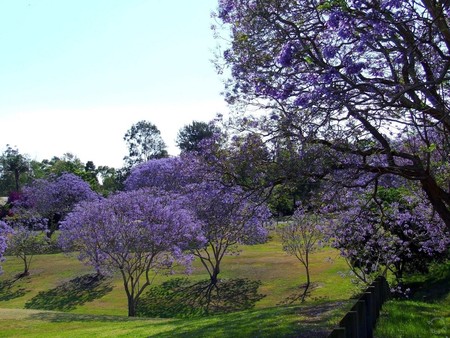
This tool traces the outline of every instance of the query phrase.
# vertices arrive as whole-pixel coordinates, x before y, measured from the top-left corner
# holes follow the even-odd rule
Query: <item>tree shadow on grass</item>
[[[123,316],[94,315],[88,314],[79,314],[60,312],[37,312],[39,313],[34,313],[29,316],[29,319],[46,321],[51,322],[57,323],[80,322],[127,322],[135,320],[143,320],[140,318],[135,318]]]
[[[305,293],[306,284],[303,284],[299,286],[299,291],[292,294],[288,296],[284,299],[280,301],[277,305],[291,305],[298,301],[300,302],[303,297],[306,299],[310,298],[311,294],[311,292],[319,286],[318,282],[317,284],[312,282],[309,286]]]
[[[25,308],[30,309],[54,310],[61,311],[69,311],[74,309],[78,306],[94,300],[103,296],[112,290],[110,282],[106,277],[95,274],[88,274],[73,279],[51,290],[39,292],[39,293],[25,304]]]
[[[168,318],[175,317],[180,318],[234,312],[253,308],[256,302],[266,296],[258,293],[258,289],[261,284],[261,281],[254,281],[247,279],[239,279],[221,280],[215,286],[211,286],[209,280],[204,280],[196,283],[192,283],[186,278],[174,278],[160,285],[152,287],[146,294],[142,296],[138,304],[137,312],[139,316]]]
[[[14,279],[9,279],[1,281],[0,282],[0,301],[7,301],[20,297],[24,296],[28,291],[24,288],[14,283],[19,279],[17,278],[12,278]]]

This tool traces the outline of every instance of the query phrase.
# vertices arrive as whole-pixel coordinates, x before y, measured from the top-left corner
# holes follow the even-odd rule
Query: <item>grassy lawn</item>
[[[349,280],[341,277],[338,272],[347,270],[345,262],[330,248],[312,255],[312,280],[315,286],[306,302],[289,304],[288,299],[301,292],[300,286],[304,281],[304,273],[300,263],[282,251],[280,243],[276,237],[264,245],[243,246],[240,256],[225,257],[219,277],[223,279],[243,278],[261,282],[257,293],[265,295],[255,303],[253,308],[241,311],[211,316],[190,318],[127,318],[126,299],[119,276],[98,281],[92,278],[93,269],[82,264],[74,257],[58,254],[36,256],[31,267],[31,276],[14,281],[14,276],[21,271],[20,261],[10,256],[3,264],[4,272],[0,279],[0,336],[33,337],[82,337],[86,336],[105,337],[203,337],[211,336],[220,337],[283,337],[296,336],[325,337],[351,305],[348,300],[354,290]],[[200,281],[208,277],[197,262],[193,274],[188,277],[190,281]],[[156,277],[155,283],[160,284],[179,275]]]
[[[406,282],[413,292],[411,299],[397,300],[391,300],[384,304],[379,321],[376,328],[375,337],[386,338],[394,338],[424,337],[428,338],[441,337],[450,337],[450,264],[438,266],[431,270],[430,274],[426,276],[414,276]]]

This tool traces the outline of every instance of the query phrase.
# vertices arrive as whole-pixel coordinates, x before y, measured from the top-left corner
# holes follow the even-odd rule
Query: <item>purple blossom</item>
[[[64,218],[67,213],[71,211],[76,204],[85,200],[89,201],[98,199],[99,195],[92,190],[88,183],[83,180],[79,177],[71,173],[64,173],[61,176],[35,180],[31,185],[24,187],[22,199],[16,203],[12,211],[16,214],[33,214],[36,219],[48,219],[50,234],[57,229],[59,221]]]
[[[12,232],[12,230],[6,223],[1,220],[0,221],[0,263],[4,261],[4,259],[3,255],[7,247],[8,237]],[[0,274],[2,273],[2,269],[0,265]]]
[[[285,67],[289,67],[292,65],[292,61],[294,54],[297,50],[297,46],[291,42],[287,42],[283,47],[277,59],[277,61],[281,66]]]

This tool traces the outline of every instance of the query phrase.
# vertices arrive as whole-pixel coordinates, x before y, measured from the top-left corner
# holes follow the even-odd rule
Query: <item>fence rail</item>
[[[382,305],[387,299],[389,295],[389,286],[385,278],[380,275],[366,290],[359,298],[351,309],[343,318],[339,323],[339,326],[332,331],[328,337],[331,338],[372,338],[376,321],[379,316]]]

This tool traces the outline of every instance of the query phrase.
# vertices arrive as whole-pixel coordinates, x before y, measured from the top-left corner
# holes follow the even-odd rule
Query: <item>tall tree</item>
[[[203,241],[199,232],[199,228],[191,214],[185,209],[179,197],[158,192],[157,193],[142,189],[133,191],[119,193],[108,198],[81,204],[66,218],[61,227],[60,243],[68,250],[77,249],[80,253],[80,259],[103,271],[119,271],[122,277],[124,289],[128,300],[128,316],[135,316],[137,304],[142,293],[152,282],[155,275],[162,271],[170,269],[175,259],[182,260],[186,258],[184,251]],[[186,264],[190,260],[184,260]]]
[[[379,176],[393,174],[418,182],[429,201],[446,225],[450,229],[450,202],[448,157],[450,128],[450,29],[449,24],[450,8],[448,1],[410,0],[389,1],[350,0],[336,1],[302,0],[221,0],[217,15],[230,30],[231,44],[222,57],[232,74],[227,86],[226,95],[230,102],[252,103],[270,111],[270,116],[283,129],[273,129],[267,121],[258,128],[272,137],[279,133],[287,133],[304,145],[321,145],[324,156],[333,157],[331,169],[356,173],[367,172],[367,182],[355,180],[354,184],[364,185]],[[413,137],[404,142],[398,142],[397,138]]]
[[[1,175],[2,179],[6,179],[8,174],[12,175],[14,186],[15,191],[20,191],[20,178],[22,174],[27,173],[30,169],[30,160],[23,155],[19,153],[18,149],[15,149],[8,145],[7,144],[7,148],[0,158]]]
[[[200,144],[202,140],[212,137],[216,130],[216,129],[213,125],[203,122],[194,121],[190,124],[186,125],[179,130],[177,137],[176,143],[179,148],[182,152],[195,151],[200,151]]]
[[[166,145],[161,136],[159,129],[153,124],[147,121],[140,121],[132,126],[125,134],[124,139],[128,146],[129,154],[124,158],[127,168],[131,168],[137,164],[145,162],[151,159],[163,158],[168,156]]]

